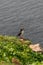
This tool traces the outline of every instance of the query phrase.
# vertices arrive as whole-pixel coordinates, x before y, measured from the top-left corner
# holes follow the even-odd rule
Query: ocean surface
[[[16,36],[18,33],[21,27],[23,26],[25,31],[24,33],[24,37],[27,39],[29,39],[34,43],[40,43],[43,47],[43,0],[0,0],[0,34],[5,35],[11,35]]]

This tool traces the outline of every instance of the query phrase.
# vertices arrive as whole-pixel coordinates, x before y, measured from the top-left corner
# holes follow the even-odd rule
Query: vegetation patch
[[[24,40],[21,41],[19,38],[12,36],[4,36],[0,35],[0,65],[13,65],[13,64],[18,65],[43,65],[43,54],[42,53],[31,51],[33,50],[29,48],[29,46],[32,42],[30,40],[26,40],[22,41]],[[6,63],[7,63],[8,64],[6,64]]]

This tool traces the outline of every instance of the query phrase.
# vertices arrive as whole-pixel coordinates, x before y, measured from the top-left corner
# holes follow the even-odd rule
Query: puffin
[[[22,27],[17,35],[18,37],[23,38],[24,31],[24,27],[23,29]]]

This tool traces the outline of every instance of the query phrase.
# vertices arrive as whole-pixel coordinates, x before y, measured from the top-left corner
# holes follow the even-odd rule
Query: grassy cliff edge
[[[9,65],[9,64],[14,65],[12,64],[19,65],[43,65],[43,54],[41,53],[39,53],[32,51],[33,50],[29,48],[29,45],[33,43],[29,40],[23,40],[25,41],[18,39],[20,38],[18,38],[14,36],[6,36],[0,35],[0,64],[2,65]],[[2,64],[2,63],[3,63],[4,64]],[[7,63],[7,64],[6,64],[6,63]]]

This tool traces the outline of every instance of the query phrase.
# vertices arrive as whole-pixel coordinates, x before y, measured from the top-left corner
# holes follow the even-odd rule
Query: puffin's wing
[[[19,32],[17,36],[20,36],[22,34],[20,33]]]

